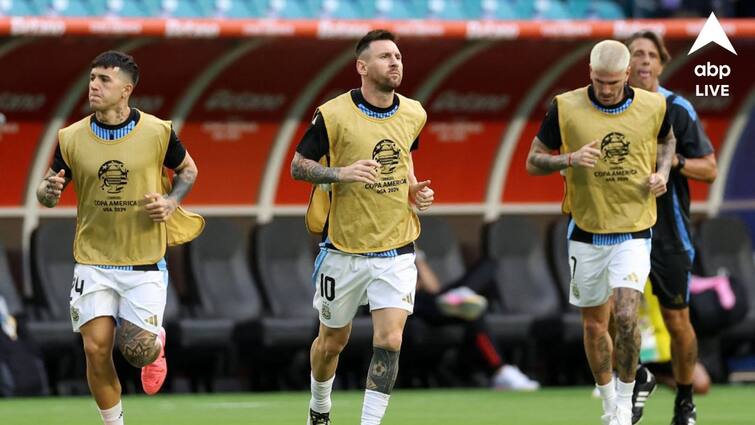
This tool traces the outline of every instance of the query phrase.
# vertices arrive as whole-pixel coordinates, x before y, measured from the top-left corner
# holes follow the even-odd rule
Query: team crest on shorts
[[[577,286],[573,281],[571,284],[571,289],[573,296],[577,299],[579,299],[580,295],[580,292]]]
[[[331,319],[331,312],[327,304],[323,304],[321,308],[321,315],[323,319],[327,320]]]
[[[70,310],[71,317],[74,322],[78,322],[80,318],[80,313],[78,309],[74,307],[71,307]]]

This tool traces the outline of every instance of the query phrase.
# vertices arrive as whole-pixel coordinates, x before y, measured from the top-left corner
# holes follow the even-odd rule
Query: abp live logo
[[[714,13],[711,13],[700,32],[693,45],[688,53],[690,55],[708,44],[712,42],[737,55],[737,54],[720,23],[717,19]],[[721,65],[713,64],[709,61],[704,64],[699,64],[694,67],[694,72],[697,77],[717,77],[721,83],[727,77],[731,75],[732,70],[729,65]],[[730,96],[729,84],[697,84],[695,92],[696,96]]]

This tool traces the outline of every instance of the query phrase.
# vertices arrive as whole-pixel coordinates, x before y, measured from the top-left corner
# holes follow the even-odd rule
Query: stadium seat
[[[500,2],[508,2],[515,11],[517,19],[525,20],[534,19],[536,10],[535,7],[535,0],[497,0]]]
[[[207,330],[203,344],[215,346],[222,346],[232,341],[234,334],[240,339],[246,342],[257,340],[254,322],[260,318],[263,306],[261,296],[256,288],[254,280],[248,267],[248,256],[247,241],[242,231],[233,223],[224,219],[209,219],[202,234],[187,246],[191,286],[196,296],[196,305],[194,311],[196,317],[206,320],[205,326]]]
[[[6,252],[3,243],[0,241],[0,295],[4,300],[8,309],[8,313],[13,316],[17,316],[23,314],[23,305],[19,296],[17,288],[9,267]]]
[[[375,12],[373,16],[380,19],[421,19],[426,17],[426,12],[421,6],[417,0],[375,0]]]
[[[513,0],[482,0],[478,2],[474,1],[467,6],[470,11],[469,13],[472,18],[487,19],[514,20],[519,18]]]
[[[569,218],[565,216],[561,216],[554,222],[550,228],[549,241],[549,257],[550,263],[560,295],[563,310],[564,332],[563,337],[565,341],[582,341],[583,329],[580,313],[578,309],[569,303],[569,296],[571,277],[571,273],[569,265],[568,256],[567,231]]]
[[[700,225],[696,241],[698,258],[704,275],[712,276],[724,271],[737,280],[744,288],[748,296],[749,310],[747,315],[743,321],[724,332],[724,338],[739,340],[755,340],[755,265],[753,259],[753,249],[747,226],[739,219],[731,217],[718,217],[703,221]]]
[[[59,16],[74,17],[100,16],[105,12],[105,5],[103,1],[85,0],[52,0],[50,3],[50,12],[55,15]]]
[[[213,17],[224,18],[249,18],[263,16],[263,11],[257,8],[257,3],[252,0],[204,0],[207,4],[204,9],[211,11]]]
[[[271,317],[290,324],[292,342],[307,345],[313,336],[317,323],[316,311],[312,308],[313,286],[312,270],[314,259],[312,239],[306,231],[302,218],[277,218],[270,222],[256,226],[253,232],[254,266],[267,299]]]
[[[566,7],[570,12],[572,17],[576,19],[625,19],[624,13],[620,6],[611,0],[566,0]]]
[[[444,285],[458,280],[465,274],[465,268],[460,245],[449,224],[442,218],[431,216],[423,216],[421,220],[421,226],[422,230],[419,238],[417,241],[417,247],[425,253],[427,261],[434,273],[441,278]]]
[[[0,296],[5,300],[5,304],[8,308],[8,312],[12,316],[18,316],[22,314],[24,309],[21,299],[18,295],[18,289],[8,266],[8,259],[6,255],[5,247],[1,241],[0,243]]]
[[[591,1],[587,17],[608,20],[616,20],[625,19],[626,17],[621,7],[615,2],[607,0],[598,0],[594,1]]]
[[[71,322],[69,310],[69,300],[73,275],[74,263],[72,251],[75,231],[75,220],[53,220],[41,224],[32,235],[32,269],[34,300],[38,308],[34,317],[29,323],[29,328],[35,340],[45,349],[57,346],[71,344],[77,339],[71,329]]]
[[[457,281],[465,275],[465,267],[460,244],[453,230],[447,221],[441,217],[429,216],[422,216],[421,221],[421,233],[416,245],[418,249],[424,252],[427,263],[440,280],[442,285],[446,286]],[[426,362],[428,356],[435,352],[436,357],[442,356],[445,351],[451,348],[457,348],[464,340],[464,326],[453,324],[441,326],[431,326],[411,318],[407,324],[406,339],[412,347],[423,351],[422,356],[414,367],[425,367],[429,366],[440,367],[437,360],[431,360],[429,364],[421,364]]]
[[[263,11],[264,16],[272,18],[295,19],[304,19],[311,18],[317,15],[317,6],[313,0],[255,0],[259,10]]]
[[[23,347],[29,347],[28,342],[35,340],[28,330],[27,316],[12,275],[9,268],[4,245],[0,241],[0,297],[4,302],[8,313],[16,319],[16,330],[18,339],[24,343]],[[24,374],[32,374],[37,371],[38,382],[42,385],[37,387],[36,391],[30,392],[25,395],[50,395],[50,390],[48,386],[49,377],[42,360],[38,356],[35,349],[31,348],[20,355],[29,356],[24,366],[33,368],[27,369],[17,365],[16,370],[22,370]],[[7,351],[0,356],[0,368],[5,375],[0,377],[0,394],[8,396],[9,388],[7,388],[8,378],[14,376],[7,367],[8,355]],[[11,347],[0,347],[1,352]],[[23,395],[25,394],[14,394],[12,390],[9,395]],[[14,361],[12,356],[9,361]],[[27,386],[27,391],[31,390]]]
[[[570,12],[571,16],[576,19],[584,19],[588,17],[588,11],[590,11],[591,3],[593,3],[593,0],[566,0],[566,6]]]
[[[318,2],[318,17],[325,19],[366,19],[371,18],[369,5],[365,5],[365,1],[359,0],[322,0]]]
[[[69,384],[77,385],[76,380],[83,380],[83,356],[80,336],[72,331],[70,314],[69,301],[74,265],[72,252],[75,230],[75,219],[58,219],[42,222],[32,234],[31,248],[33,304],[29,306],[26,325],[30,337],[43,352],[52,387],[57,387]]]
[[[151,17],[159,15],[159,3],[147,0],[108,0],[106,7],[106,14],[114,16],[129,17]]]
[[[559,0],[536,0],[533,2],[534,6],[534,19],[559,20],[571,19],[572,17],[568,8]]]
[[[462,20],[471,19],[469,13],[472,11],[467,9],[467,1],[463,0],[423,0],[421,6],[425,11],[426,17],[431,19],[454,20]]]
[[[164,16],[167,16],[179,18],[205,18],[211,16],[211,9],[207,8],[210,6],[207,1],[199,0],[161,0],[161,11]]]
[[[306,231],[302,217],[281,217],[264,224],[258,224],[252,233],[254,268],[268,305],[265,320],[275,323],[287,331],[274,341],[268,341],[269,345],[288,347],[292,350],[296,350],[292,359],[305,359],[303,363],[285,366],[287,370],[298,370],[299,378],[306,378],[309,370],[308,352],[312,341],[316,335],[318,326],[317,313],[312,307],[313,291],[313,267],[315,256],[313,239]],[[353,319],[350,341],[340,358],[339,379],[344,386],[355,386],[348,382],[363,382],[364,371],[370,355],[365,352],[371,349],[372,329],[371,318],[363,313]],[[302,385],[308,385],[308,379]]]
[[[561,306],[557,289],[550,274],[540,231],[537,225],[529,218],[522,216],[505,216],[497,221],[489,224],[484,231],[484,251],[487,256],[497,262],[496,284],[498,292],[497,312],[490,316],[491,329],[505,340],[524,340],[541,331],[559,333]]]
[[[41,15],[42,11],[33,0],[9,0],[4,2],[0,2],[0,16],[34,16]]]
[[[258,225],[253,232],[255,269],[268,300],[272,318],[291,325],[291,343],[304,344],[308,348],[318,326],[317,313],[312,307],[313,291],[313,283],[314,245],[311,236],[307,233],[302,217],[285,217],[275,219],[269,223]],[[361,308],[352,322],[352,330],[348,349],[353,350],[357,358],[364,359],[359,353],[372,348],[372,318]],[[358,373],[364,373],[361,368]]]
[[[226,349],[226,353],[232,352],[231,347],[237,347],[240,359],[249,367],[253,386],[258,385],[261,379],[277,379],[271,372],[276,367],[266,367],[280,360],[283,356],[269,356],[273,349],[290,353],[293,345],[297,350],[309,346],[314,326],[312,320],[300,321],[283,320],[273,317],[263,316],[264,301],[249,267],[248,239],[239,226],[227,219],[212,218],[207,220],[204,232],[187,246],[190,275],[190,285],[194,300],[192,311],[193,319],[180,320],[178,324],[187,327],[187,334],[181,334],[184,346]]]

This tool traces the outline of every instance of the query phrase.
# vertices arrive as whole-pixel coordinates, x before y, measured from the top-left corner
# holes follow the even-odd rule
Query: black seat
[[[755,267],[752,254],[753,250],[747,226],[739,219],[731,217],[718,217],[703,221],[700,225],[697,237],[698,257],[704,275],[709,276],[716,275],[720,271],[724,271],[737,280],[744,288],[748,296],[749,310],[747,316],[738,324],[726,330],[723,336],[728,339],[745,340],[755,340]]]
[[[581,341],[583,336],[583,328],[579,309],[569,303],[569,296],[571,277],[571,272],[569,264],[568,255],[567,231],[569,219],[565,216],[561,216],[550,227],[548,240],[550,265],[554,275],[555,281],[558,287],[562,305],[564,330],[563,338],[567,341]]]
[[[469,328],[464,324],[458,323],[437,324],[410,318],[406,325],[405,338],[407,348],[402,355],[402,382],[418,381],[427,386],[434,386],[437,379],[439,385],[457,385],[467,382],[474,367],[460,360],[467,350],[463,343],[474,337],[468,335]],[[463,277],[466,271],[460,243],[448,221],[440,217],[432,216],[421,216],[421,233],[417,243],[417,248],[422,251],[431,270],[439,279],[445,289]],[[450,372],[459,371],[455,375]]]
[[[272,317],[280,320],[292,327],[290,334],[292,343],[305,343],[308,347],[318,325],[317,312],[312,308],[314,285],[312,272],[314,260],[312,237],[307,233],[302,219],[298,217],[284,217],[256,227],[254,234],[255,262],[259,278],[268,300]],[[371,318],[365,314],[358,314],[352,321],[352,328],[349,346],[371,346],[372,334]]]
[[[23,306],[20,298],[18,294],[18,290],[16,286],[8,264],[6,253],[3,243],[0,241],[0,295],[4,300],[8,309],[8,313],[13,316],[20,316],[23,312]]]
[[[423,216],[421,220],[421,233],[416,246],[424,252],[426,260],[434,274],[440,279],[444,287],[459,280],[465,274],[465,267],[460,244],[452,228],[444,218],[431,216]],[[409,321],[408,328],[411,332],[411,336],[416,339],[415,344],[444,348],[460,344],[464,338],[464,328],[460,325],[449,325],[438,327],[433,327]]]
[[[33,298],[28,310],[26,328],[30,339],[41,349],[48,372],[49,383],[53,391],[62,392],[78,391],[83,385],[84,363],[80,336],[73,332],[70,315],[70,293],[73,276],[74,262],[72,250],[75,232],[75,220],[69,219],[44,220],[32,234],[31,247],[32,282]]]
[[[505,339],[512,340],[525,340],[530,337],[532,332],[548,334],[543,336],[553,337],[552,333],[560,333],[560,324],[561,305],[558,292],[549,270],[542,241],[541,233],[536,223],[524,216],[506,216],[487,226],[484,237],[484,250],[486,255],[497,263],[497,268],[495,281],[499,299],[496,313],[490,316],[491,328]]]
[[[192,336],[186,335],[191,341],[183,341],[185,345],[208,346],[220,347],[230,344],[236,332],[241,339],[252,340],[258,337],[252,324],[260,317],[262,309],[262,300],[248,266],[248,258],[247,239],[239,227],[225,219],[208,219],[204,232],[187,247],[192,288],[196,295],[197,304],[194,311],[196,318],[201,320],[195,322]]]
[[[266,343],[277,348],[274,355],[278,357],[278,363],[272,366],[278,370],[288,370],[288,381],[281,384],[301,388],[308,385],[309,359],[310,346],[317,333],[318,324],[317,313],[312,306],[314,290],[313,277],[314,252],[315,244],[306,230],[302,217],[282,217],[256,226],[252,235],[254,269],[266,298],[268,310],[263,322],[278,329],[273,338],[266,338]],[[365,356],[362,351],[369,347],[372,333],[371,318],[361,314],[353,319],[350,341],[339,361],[339,381],[343,387],[352,387],[363,380]]]
[[[423,216],[421,220],[421,226],[422,230],[416,246],[425,253],[427,261],[434,273],[441,278],[444,285],[458,280],[465,274],[465,267],[460,244],[447,221],[439,217],[429,216]]]
[[[7,313],[17,319],[17,335],[21,341],[34,339],[29,337],[27,316],[20,296],[13,277],[9,268],[5,249],[3,243],[0,241],[0,297],[4,302],[7,309]],[[50,389],[48,385],[49,377],[42,360],[37,357],[36,349],[32,349],[24,353],[25,356],[33,356],[32,360],[33,368],[25,369],[24,373],[37,375],[41,384],[36,391],[28,393],[27,395],[50,395]],[[7,377],[2,377],[0,380],[7,382]],[[14,356],[11,356],[9,361],[13,361]],[[18,393],[17,393],[15,395],[23,395]],[[9,395],[14,395],[13,392]],[[6,390],[9,388],[2,388]]]
[[[72,250],[75,232],[75,221],[70,219],[61,219],[42,222],[32,235],[32,271],[34,300],[37,307],[35,316],[28,323],[30,333],[43,350],[50,350],[62,346],[66,347],[75,343],[79,339],[72,331],[69,310],[70,293],[74,267],[74,262]]]
[[[269,305],[270,319],[278,320],[281,325],[288,328],[287,336],[290,344],[308,346],[314,336],[317,324],[317,315],[312,306],[314,286],[312,274],[314,258],[313,242],[305,228],[303,220],[299,217],[285,217],[275,219],[268,223],[258,225],[253,232],[254,246],[254,264]],[[355,323],[351,334],[358,337],[364,331],[356,329],[362,325]]]

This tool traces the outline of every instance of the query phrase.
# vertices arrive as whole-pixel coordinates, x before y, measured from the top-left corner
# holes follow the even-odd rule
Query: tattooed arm
[[[676,151],[676,139],[672,128],[671,128],[665,138],[661,141],[659,141],[659,148],[657,154],[657,172],[663,174],[668,181],[669,174],[674,156]]]
[[[173,188],[166,198],[175,202],[176,204],[180,204],[181,202],[189,192],[193,186],[198,174],[198,170],[196,165],[189,153],[187,152],[183,162],[175,169],[176,173],[173,182]]]
[[[546,175],[555,171],[559,171],[571,166],[577,166],[590,168],[595,166],[600,155],[600,151],[596,147],[598,142],[597,140],[583,146],[578,151],[555,155],[551,154],[552,149],[547,146],[536,136],[532,142],[530,151],[527,158],[526,168],[528,173],[532,175]]]
[[[568,154],[553,155],[550,148],[545,145],[539,138],[535,137],[532,142],[530,150],[527,159],[526,166],[527,172],[531,175],[546,175],[552,172],[567,168]]]
[[[157,193],[150,193],[145,195],[147,202],[146,209],[153,221],[158,222],[163,222],[172,214],[191,189],[198,175],[198,170],[196,164],[187,151],[181,164],[175,170],[176,174],[173,180],[173,186],[171,192],[164,196]]]
[[[316,161],[306,158],[297,151],[291,163],[291,176],[296,180],[301,180],[316,184],[340,182],[356,182],[373,183],[377,181],[377,171],[380,164],[373,160],[359,160],[348,166],[344,167],[325,167]]]
[[[659,139],[659,147],[657,153],[657,171],[651,175],[648,182],[649,189],[656,197],[664,194],[667,190],[666,183],[667,183],[671,166],[676,149],[676,140],[673,132],[673,128],[671,128],[665,138],[661,142]]]
[[[37,198],[40,203],[49,208],[55,207],[59,201],[63,191],[70,181],[70,177],[65,175],[65,170],[62,169],[56,173],[52,169],[48,169],[47,173],[38,186],[36,193]]]
[[[298,152],[295,152],[290,169],[292,178],[296,180],[301,180],[316,184],[337,182],[339,167],[325,167],[316,161],[308,159],[303,156]]]

